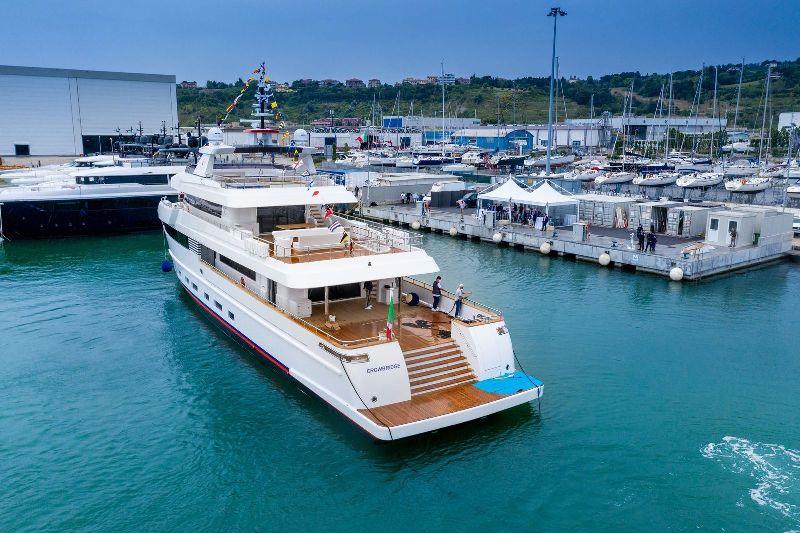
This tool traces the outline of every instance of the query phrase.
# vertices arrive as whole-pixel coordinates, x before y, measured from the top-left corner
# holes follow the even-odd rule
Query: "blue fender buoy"
[[[165,259],[161,264],[161,268],[162,272],[166,273],[171,272],[173,268],[173,264],[169,260]]]

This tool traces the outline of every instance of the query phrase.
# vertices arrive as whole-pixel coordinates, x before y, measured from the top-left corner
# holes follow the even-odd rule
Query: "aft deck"
[[[371,310],[364,309],[365,299],[358,299],[330,302],[328,315],[336,315],[336,323],[340,329],[336,330],[325,327],[328,320],[322,303],[313,305],[312,316],[305,319],[313,326],[332,335],[345,343],[351,343],[376,341],[385,333],[388,308],[386,304],[373,302]],[[428,307],[420,305],[412,306],[400,302],[395,304],[397,313],[393,332],[403,352],[431,346],[449,341],[451,334],[451,318],[447,313],[434,311]]]

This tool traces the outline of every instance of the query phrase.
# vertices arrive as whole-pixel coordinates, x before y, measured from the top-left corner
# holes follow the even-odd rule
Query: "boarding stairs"
[[[469,364],[458,345],[452,339],[443,343],[403,352],[409,376],[412,397],[465,384],[473,383],[477,380]]]
[[[309,213],[312,219],[312,222],[317,226],[327,226],[325,219],[324,212],[322,206],[314,205],[309,205]]]

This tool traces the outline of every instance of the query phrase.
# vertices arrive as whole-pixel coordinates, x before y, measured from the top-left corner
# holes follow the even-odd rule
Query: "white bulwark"
[[[110,137],[133,128],[141,128],[145,134],[162,130],[162,120],[169,131],[177,125],[176,79],[174,75],[143,74],[13,66],[0,66],[0,155],[75,155],[87,153],[91,147],[107,145]]]

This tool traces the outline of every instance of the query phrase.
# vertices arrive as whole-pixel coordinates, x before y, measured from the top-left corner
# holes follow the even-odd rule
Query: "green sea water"
[[[503,309],[522,365],[546,384],[541,407],[526,405],[480,421],[401,442],[376,444],[320,401],[234,343],[205,318],[181,290],[173,275],[160,272],[164,241],[158,233],[119,237],[7,243],[0,248],[0,531],[35,530],[195,531],[204,530],[358,531],[461,530],[487,531],[800,530],[800,268],[789,262],[700,283],[673,283],[659,277],[623,272],[434,235],[425,235],[424,246],[438,261],[448,288],[463,282],[479,301]]]

